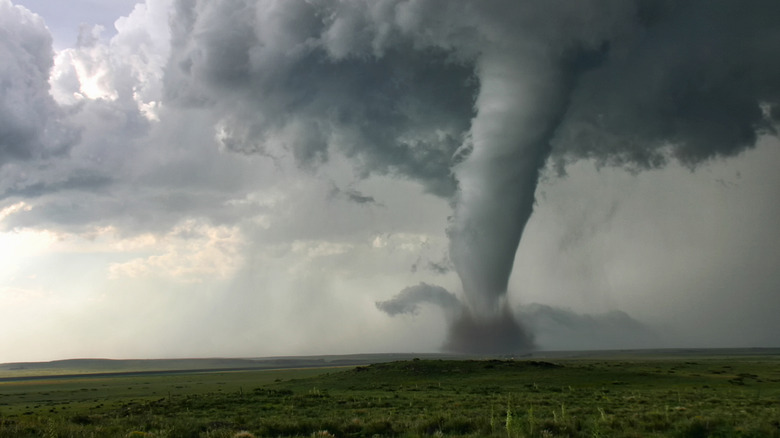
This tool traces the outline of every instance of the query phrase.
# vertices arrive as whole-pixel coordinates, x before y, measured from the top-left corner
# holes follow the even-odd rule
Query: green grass
[[[605,359],[563,359],[554,361],[499,361],[411,360],[345,369],[311,369],[23,381],[0,383],[0,437],[116,437],[139,436],[170,437],[231,437],[243,430],[256,437],[299,436],[326,436],[323,431],[338,437],[400,436],[589,437],[721,437],[780,437],[780,358],[774,356],[655,358],[643,356]]]

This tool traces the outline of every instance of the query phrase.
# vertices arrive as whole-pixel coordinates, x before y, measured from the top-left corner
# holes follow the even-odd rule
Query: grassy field
[[[780,356],[629,356],[601,358],[559,358],[543,360],[410,360],[355,367],[160,374],[89,377],[46,378],[0,383],[0,437],[266,437],[289,436],[350,437],[396,436],[595,437],[641,437],[664,436],[691,437],[780,437]]]

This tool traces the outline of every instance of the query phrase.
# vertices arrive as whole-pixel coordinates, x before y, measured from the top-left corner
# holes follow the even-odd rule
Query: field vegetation
[[[354,367],[112,376],[52,378],[0,382],[0,437],[419,437],[664,437],[780,437],[780,356],[703,357],[699,356],[540,360],[409,360]]]

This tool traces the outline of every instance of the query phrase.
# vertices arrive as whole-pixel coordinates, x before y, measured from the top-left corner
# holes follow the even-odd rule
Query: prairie
[[[359,366],[330,366],[273,370],[207,371],[54,377],[48,376],[0,382],[0,437],[228,437],[241,436],[272,437],[318,436],[391,437],[445,436],[460,437],[629,437],[666,436],[689,437],[721,436],[780,437],[780,357],[776,354],[673,354],[613,354],[520,359],[413,359]]]

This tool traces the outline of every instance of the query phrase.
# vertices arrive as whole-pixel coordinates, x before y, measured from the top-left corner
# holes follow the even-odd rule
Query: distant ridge
[[[291,368],[329,367],[364,365],[375,363],[410,359],[414,357],[429,358],[453,358],[458,356],[438,354],[391,353],[387,354],[362,354],[307,356],[287,356],[256,358],[192,358],[170,359],[115,359],[93,358],[69,359],[44,362],[20,362],[0,364],[0,379],[40,377],[91,375],[128,374],[159,372],[200,372],[254,370]]]
[[[27,380],[38,378],[77,377],[96,377],[114,375],[132,375],[157,373],[168,374],[192,372],[220,372],[273,369],[354,366],[419,358],[432,359],[485,359],[489,358],[518,359],[614,359],[638,357],[672,358],[676,357],[773,356],[780,356],[780,348],[760,348],[681,348],[580,351],[538,351],[517,356],[508,355],[498,356],[472,356],[449,354],[425,353],[385,353],[307,356],[284,356],[249,358],[189,358],[167,359],[113,359],[93,358],[69,359],[44,362],[21,362],[0,364],[0,381]]]

